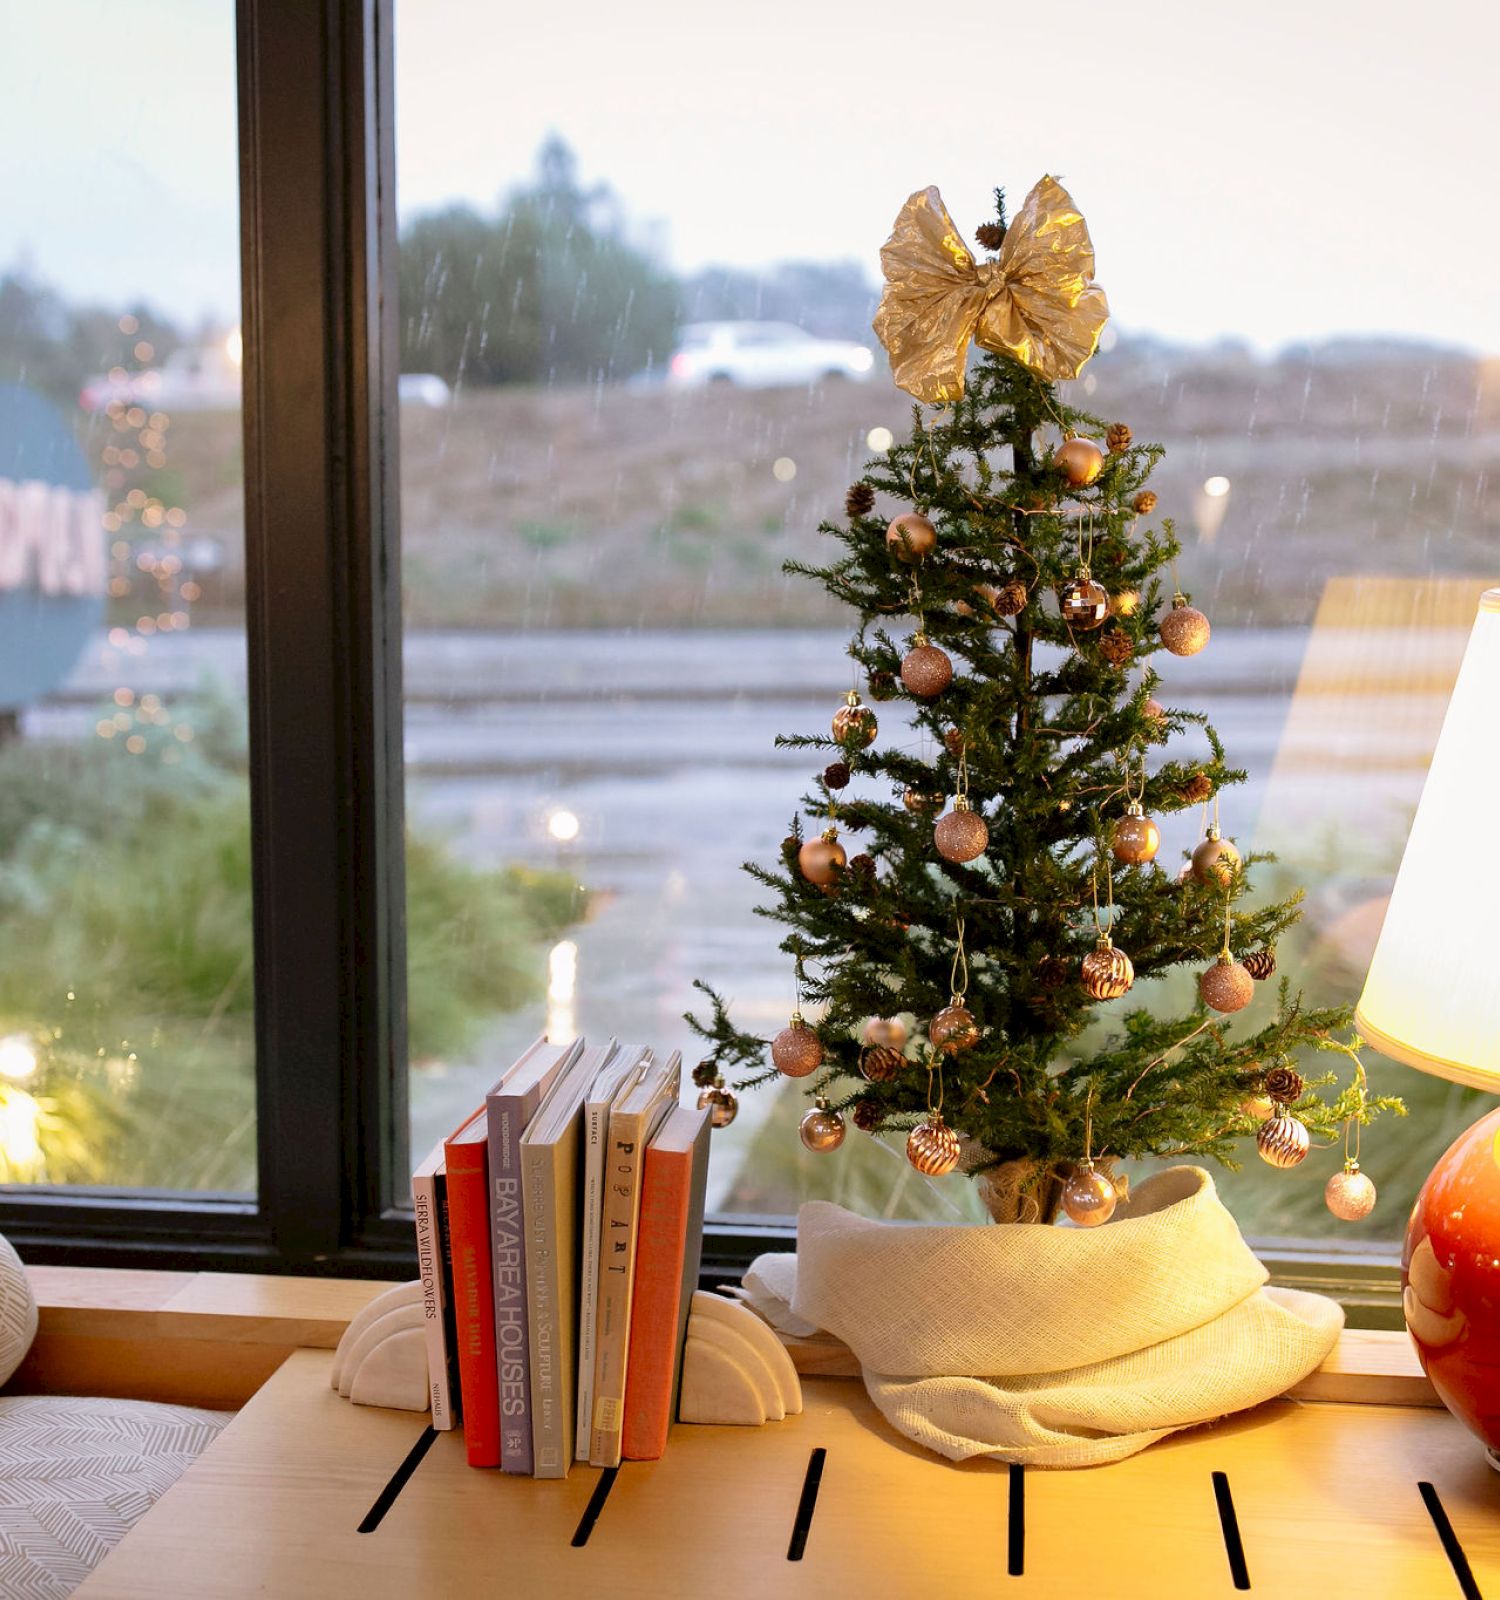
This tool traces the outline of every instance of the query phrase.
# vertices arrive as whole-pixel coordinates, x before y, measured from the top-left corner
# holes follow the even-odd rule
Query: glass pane
[[[255,1184],[248,801],[246,771],[237,171],[233,4],[140,0],[125,16],[98,3],[11,9],[0,74],[0,526],[0,1182],[251,1192]]]
[[[893,111],[892,64],[910,20],[845,6],[745,34],[692,7],[648,34],[602,3],[513,20],[473,0],[398,8],[402,369],[426,387],[402,412],[410,810],[426,869],[450,875],[471,920],[417,931],[412,963],[414,1151],[456,1123],[500,1064],[544,1022],[699,1052],[681,1019],[700,977],[731,997],[737,1022],[770,1035],[792,1009],[791,971],[742,861],[772,866],[822,756],[776,748],[777,734],[821,734],[850,684],[851,614],[781,564],[829,559],[819,521],[842,520],[845,488],[913,425],[869,326],[880,288],[878,249],[912,186],[937,181],[967,240],[1004,182],[1016,203],[1047,161],[1066,163],[1117,318],[1068,400],[1167,447],[1152,487],[1185,538],[1181,577],[1214,623],[1206,654],[1162,666],[1171,703],[1208,713],[1250,782],[1223,795],[1225,829],[1245,848],[1278,850],[1265,891],[1307,886],[1306,916],[1278,958],[1310,1004],[1354,1002],[1494,541],[1495,314],[1479,281],[1428,281],[1439,245],[1391,249],[1389,192],[1424,193],[1423,219],[1470,213],[1486,174],[1466,129],[1489,105],[1481,64],[1453,61],[1437,34],[1365,39],[1359,74],[1327,73],[1341,47],[1328,17],[1246,29],[1226,14],[1185,35],[1160,7],[1117,63],[1119,92],[1071,100],[1061,128],[1055,73],[1015,71],[1003,85],[1007,123],[1056,133],[995,165],[994,106],[984,95],[920,95],[921,112]],[[969,1185],[919,1178],[899,1148],[852,1133],[835,1158],[805,1154],[795,1136],[805,1099],[787,1085],[742,1096],[737,1121],[715,1137],[710,1200],[720,1211],[787,1215],[813,1195],[892,1215],[977,1215]],[[1397,1238],[1417,1182],[1472,1110],[1471,1097],[1366,1055],[1373,1089],[1407,1096],[1412,1120],[1373,1129],[1363,1152],[1383,1198],[1368,1223],[1336,1225],[1321,1199],[1337,1155],[1324,1149],[1290,1175],[1264,1167],[1247,1139],[1225,1188],[1248,1229],[1356,1242]],[[1431,58],[1444,102],[1397,124],[1359,86],[1415,80],[1410,52]],[[1008,60],[1054,59],[1055,18],[1006,18]],[[1166,817],[1160,861],[1173,872],[1204,829],[1196,807]],[[971,5],[945,21],[957,38],[993,30],[991,13]],[[1320,116],[1267,126],[1264,103],[1301,104],[1315,94]],[[566,81],[514,72],[517,52],[567,63]],[[1143,984],[1139,1003],[1181,1006],[1187,977],[1166,996]],[[883,738],[902,735],[897,701],[881,707]],[[1179,136],[1197,118],[1217,133],[1200,146]]]

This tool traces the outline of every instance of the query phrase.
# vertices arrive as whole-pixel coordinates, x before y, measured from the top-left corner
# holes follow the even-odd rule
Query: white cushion
[[[0,1236],[0,1385],[8,1381],[28,1352],[37,1331],[38,1313],[36,1302],[20,1258],[7,1240]]]
[[[6,1600],[64,1600],[229,1422],[233,1414],[144,1401],[56,1396],[0,1396],[0,1595]]]

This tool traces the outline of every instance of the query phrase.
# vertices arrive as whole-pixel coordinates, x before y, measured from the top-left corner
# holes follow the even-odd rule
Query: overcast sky
[[[989,188],[1003,182],[1016,200],[1045,169],[1062,175],[1088,219],[1118,325],[1193,341],[1232,333],[1264,347],[1342,332],[1396,332],[1500,351],[1495,93],[1500,10],[1481,0],[1261,0],[1253,7],[1208,0],[1077,0],[1070,5],[819,0],[653,0],[502,5],[495,0],[397,0],[399,184],[404,215],[459,197],[485,207],[525,173],[549,129],[573,143],[587,180],[608,180],[641,226],[655,225],[674,266],[856,256],[872,265],[898,205],[913,188],[936,182],[966,235],[986,213]],[[175,316],[233,315],[236,293],[233,23],[231,0],[0,0],[0,266],[22,259],[70,292],[117,300],[142,292]]]

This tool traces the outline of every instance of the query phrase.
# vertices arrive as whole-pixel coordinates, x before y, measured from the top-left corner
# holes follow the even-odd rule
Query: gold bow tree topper
[[[914,193],[903,206],[881,255],[886,282],[873,327],[888,352],[896,384],[922,402],[939,404],[961,396],[969,342],[1009,355],[1048,382],[1074,378],[1093,354],[1109,312],[1104,290],[1093,282],[1094,253],[1087,225],[1067,191],[1053,178],[1045,175],[1032,189],[1007,229],[996,260],[978,263],[963,241],[934,186]]]

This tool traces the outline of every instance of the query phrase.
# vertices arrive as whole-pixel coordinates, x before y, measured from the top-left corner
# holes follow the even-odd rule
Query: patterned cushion
[[[38,1313],[34,1296],[20,1259],[8,1241],[0,1236],[0,1384],[8,1381],[29,1350],[37,1331]]]
[[[225,1426],[233,1414],[152,1402],[55,1396],[0,1397],[0,1595],[6,1600],[63,1600],[78,1585]]]

